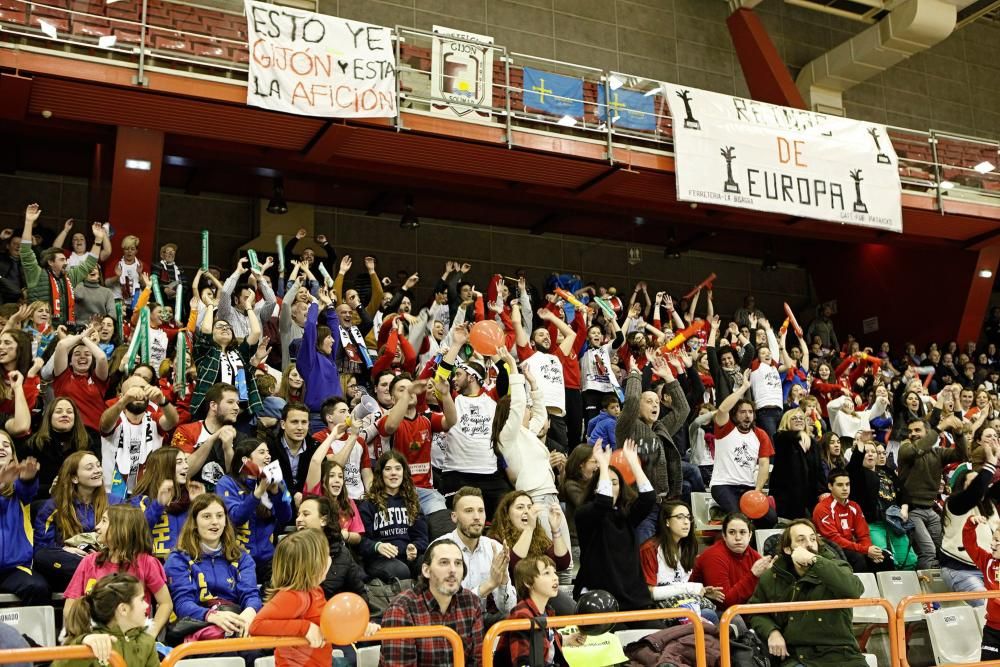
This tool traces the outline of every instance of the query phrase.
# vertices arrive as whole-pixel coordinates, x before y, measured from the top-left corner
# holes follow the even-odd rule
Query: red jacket
[[[824,496],[816,505],[813,515],[813,522],[822,536],[833,541],[843,549],[865,554],[872,545],[869,528],[858,503],[849,500],[846,504],[839,503],[831,496]]]
[[[312,624],[319,625],[321,617],[326,601],[321,588],[316,588],[309,591],[283,590],[279,592],[261,608],[250,627],[250,634],[257,636],[278,636],[305,637]],[[316,650],[308,646],[301,646],[276,649],[274,653],[276,667],[329,667],[332,660],[332,645],[326,644]]]
[[[754,592],[759,579],[751,572],[752,565],[762,556],[749,545],[742,555],[738,555],[731,551],[720,537],[717,542],[700,554],[696,560],[690,579],[693,582],[699,582],[707,586],[721,587],[725,596],[725,601],[719,608],[724,609],[733,605],[746,603]]]

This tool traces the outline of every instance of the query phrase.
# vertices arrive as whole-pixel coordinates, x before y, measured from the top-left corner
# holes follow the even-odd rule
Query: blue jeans
[[[419,487],[416,488],[421,510],[426,517],[437,511],[447,509],[447,504],[442,494],[435,489],[430,489]]]
[[[659,514],[659,505],[656,505],[647,516],[640,523],[636,528],[636,536],[638,544],[642,544],[656,534]]]
[[[756,425],[767,433],[772,440],[779,424],[783,412],[781,407],[764,407],[755,410],[755,417]]]
[[[958,592],[986,591],[984,584],[983,574],[978,570],[955,569],[942,567],[941,572],[942,579],[948,586],[951,591]],[[978,600],[967,600],[968,604],[972,606],[983,606],[984,600],[980,599]]]
[[[733,512],[740,512],[740,499],[745,492],[753,490],[754,486],[720,485],[711,486],[711,493],[713,498],[723,509],[727,514]],[[754,528],[773,528],[777,522],[777,516],[775,510],[769,506],[767,513],[762,518],[753,519]]]

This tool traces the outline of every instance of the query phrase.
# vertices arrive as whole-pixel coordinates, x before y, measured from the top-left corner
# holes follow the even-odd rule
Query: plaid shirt
[[[197,369],[197,378],[193,395],[190,404],[190,412],[193,416],[201,405],[208,390],[215,384],[221,381],[220,365],[221,361],[221,350],[214,342],[212,334],[206,334],[199,331],[194,334],[194,356]],[[255,380],[254,369],[250,364],[251,353],[250,346],[244,341],[229,349],[238,353],[243,364],[247,389],[249,408],[250,412],[257,416],[262,410],[262,403]]]
[[[405,627],[435,625],[444,625],[454,630],[464,640],[465,664],[469,667],[480,667],[482,660],[482,646],[484,634],[484,622],[479,595],[462,588],[451,600],[446,612],[442,613],[436,600],[428,588],[421,587],[404,591],[395,598],[383,614],[382,627]],[[388,640],[382,644],[380,667],[446,667],[454,664],[450,644],[443,638]]]

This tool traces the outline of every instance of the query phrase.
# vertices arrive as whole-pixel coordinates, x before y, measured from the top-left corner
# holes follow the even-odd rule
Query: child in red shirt
[[[250,626],[250,634],[261,636],[299,636],[307,638],[308,645],[275,649],[275,667],[329,667],[332,662],[332,645],[327,643],[320,629],[320,620],[326,601],[320,584],[325,578],[331,562],[328,544],[322,532],[314,529],[306,529],[288,535],[277,546],[272,564],[271,587],[268,591],[266,602]],[[378,630],[380,626],[369,623],[366,636]]]
[[[987,552],[978,545],[977,533],[978,525],[988,523],[988,517],[973,515],[968,518],[963,528],[963,545],[967,553],[983,573],[983,582],[986,590],[1000,590],[1000,581],[998,577],[1000,565],[1000,529],[992,534],[991,552]],[[986,623],[983,629],[981,661],[995,661],[1000,659],[1000,598],[990,598],[987,602]]]

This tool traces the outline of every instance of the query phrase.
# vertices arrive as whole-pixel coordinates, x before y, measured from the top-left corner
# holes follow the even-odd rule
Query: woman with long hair
[[[819,446],[811,434],[804,411],[798,407],[784,412],[773,439],[774,448],[773,469],[770,476],[770,495],[774,498],[778,516],[789,519],[809,518],[819,497],[826,489],[822,475],[822,461]]]
[[[261,412],[262,404],[256,384],[251,357],[261,337],[261,324],[253,306],[254,292],[245,288],[240,294],[240,306],[245,310],[249,326],[249,334],[241,341],[234,336],[232,325],[224,319],[216,317],[215,306],[205,305],[206,315],[194,337],[194,361],[197,368],[197,378],[190,406],[190,413],[195,414],[201,406],[207,392],[216,383],[228,383],[237,387],[243,419],[248,420]]]
[[[320,467],[321,474],[320,479],[321,487],[317,489],[318,493],[306,493],[307,498],[310,495],[322,497],[329,501],[341,531],[343,541],[349,545],[360,545],[365,529],[356,504],[348,495],[344,467],[340,462],[329,459],[324,459]]]
[[[656,493],[642,468],[635,442],[628,438],[623,444],[622,450],[634,477],[639,494],[626,482],[617,468],[611,465],[611,448],[595,445],[594,454],[599,466],[599,472],[591,480],[587,501],[577,512],[577,526],[581,549],[581,566],[575,581],[574,597],[578,597],[584,588],[606,590],[616,598],[622,611],[650,608],[653,603],[642,572],[636,529],[655,507]]]
[[[759,577],[772,566],[775,558],[763,556],[750,546],[753,538],[753,525],[743,513],[734,512],[726,515],[722,523],[722,538],[697,556],[690,580],[721,588],[723,596],[718,608],[722,610],[734,605],[746,603],[756,589]]]
[[[263,469],[271,462],[267,443],[254,438],[245,438],[237,443],[234,448],[229,474],[219,479],[215,492],[222,497],[238,540],[247,548],[255,562],[258,582],[265,586],[270,578],[271,561],[274,553],[275,531],[292,520],[292,506],[291,497],[283,481],[271,483]]]
[[[846,468],[846,460],[844,455],[840,436],[832,431],[828,431],[821,439],[819,444],[822,479],[828,478],[829,472],[834,469],[839,468]]]
[[[297,531],[317,529],[325,535],[329,548],[330,564],[321,585],[326,598],[331,598],[336,594],[342,592],[351,592],[365,596],[366,590],[364,583],[365,573],[354,560],[342,537],[338,515],[332,502],[326,497],[305,498],[299,507],[295,525]]]
[[[277,391],[275,395],[287,402],[302,402],[305,395],[305,382],[294,363],[288,365],[284,370]]]
[[[827,404],[832,400],[843,394],[843,387],[839,382],[830,363],[826,361],[821,361],[818,366],[810,388],[810,393],[817,398],[822,416],[828,419],[828,411]]]
[[[52,667],[97,667],[106,665],[112,649],[122,656],[128,667],[159,667],[159,661],[155,638],[145,632],[148,607],[141,582],[130,574],[113,574],[99,580],[91,591],[87,592],[72,609],[67,608],[64,618],[68,645],[82,644],[90,647],[95,654],[94,658],[54,661]]]
[[[0,538],[4,547],[0,550],[0,592],[16,594],[24,604],[31,606],[50,604],[50,589],[44,578],[31,570],[33,556],[32,531],[28,528],[30,517],[29,506],[38,489],[37,475],[39,468],[37,461],[29,456],[22,462],[18,461],[11,436],[5,431],[0,430]]]
[[[30,338],[25,332],[5,328],[0,334],[0,414],[15,414],[14,390],[10,376],[11,371],[18,371],[23,379],[23,389],[29,410],[34,409],[39,393],[39,377],[28,372],[32,367],[33,358]]]
[[[53,356],[53,378],[52,388],[55,395],[60,396],[72,397],[80,410],[85,427],[99,434],[99,423],[105,407],[104,396],[107,390],[109,375],[108,359],[103,352],[91,338],[95,328],[91,325],[80,334],[67,336],[56,344]]]
[[[57,397],[46,405],[37,431],[28,438],[17,443],[19,457],[34,456],[40,465],[39,477],[39,498],[48,498],[52,484],[67,457],[74,452],[96,451],[94,437],[86,430],[82,416],[73,400],[66,397]]]
[[[222,499],[215,494],[203,493],[191,502],[190,514],[181,531],[176,548],[167,559],[164,568],[178,621],[168,631],[168,643],[177,643],[196,633],[198,638],[221,638],[225,636],[247,636],[249,626],[261,606],[254,561],[237,539],[227,515]],[[202,632],[207,625],[215,626],[218,631]]]
[[[108,506],[101,463],[91,452],[77,451],[68,456],[60,468],[51,498],[44,502],[34,521],[35,547],[34,561],[36,569],[47,578],[54,592],[64,591],[73,573],[86,555],[96,547],[96,540],[93,534],[98,521],[104,514]]]
[[[640,547],[640,557],[643,574],[654,602],[664,608],[672,608],[689,602],[693,598],[698,602],[702,617],[714,624],[718,624],[718,616],[715,612],[715,603],[725,601],[721,588],[689,581],[698,550],[697,541],[692,530],[692,515],[690,507],[682,501],[672,500],[664,503],[660,508],[657,533]]]
[[[593,446],[586,444],[580,444],[572,449],[565,464],[563,478],[559,491],[560,498],[565,504],[565,511],[571,543],[571,551],[574,569],[578,569],[580,557],[580,551],[575,517],[577,509],[586,501],[587,490],[591,479],[598,469],[597,459],[593,456]]]
[[[489,535],[510,549],[510,569],[513,570],[519,560],[532,556],[548,555],[556,564],[557,570],[562,571],[569,569],[571,565],[568,536],[561,532],[562,519],[561,510],[558,505],[548,507],[549,531],[545,531],[542,525],[543,507],[533,502],[532,497],[523,491],[511,491],[503,496],[494,515]]]
[[[365,497],[358,507],[365,529],[360,549],[368,576],[384,580],[414,578],[419,570],[419,559],[428,546],[428,531],[426,519],[421,511],[416,488],[413,484],[406,459],[398,451],[390,450],[383,453],[376,462],[372,484]]]
[[[120,344],[120,333],[118,330],[117,320],[112,315],[104,315],[100,320],[97,325],[98,338],[97,343],[98,347],[104,352],[107,359],[111,359],[116,347]]]
[[[147,605],[156,599],[156,611],[147,630],[155,638],[165,626],[172,612],[173,607],[162,564],[152,554],[152,540],[143,513],[138,508],[127,505],[112,505],[106,510],[95,528],[99,550],[87,555],[76,570],[65,592],[65,614],[71,614],[73,608],[97,580],[115,573],[130,573],[142,584]]]
[[[200,483],[188,479],[188,454],[174,447],[162,447],[150,453],[141,478],[137,483],[130,502],[142,510],[152,535],[153,555],[164,560],[174,548],[186,519],[191,502],[191,491],[193,486],[197,493],[205,491]]]

